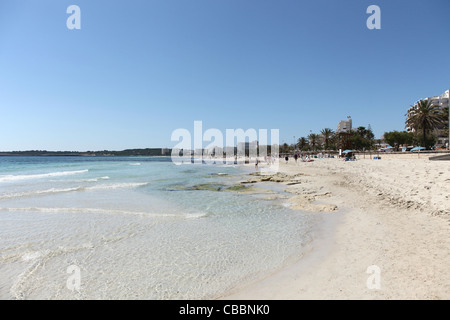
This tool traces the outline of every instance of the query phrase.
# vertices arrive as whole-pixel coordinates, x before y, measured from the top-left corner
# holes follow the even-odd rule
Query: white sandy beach
[[[367,154],[365,159],[347,162],[340,159],[317,159],[313,162],[295,164],[292,158],[287,165],[281,163],[280,172],[290,175],[299,174],[295,179],[301,183],[285,186],[293,197],[289,200],[293,207],[311,210],[311,214],[323,214],[325,223],[322,230],[318,232],[313,250],[297,263],[245,288],[240,288],[223,299],[450,299],[450,274],[447,269],[450,263],[450,161],[430,161],[426,155],[399,156],[383,155],[381,160],[371,160]],[[366,284],[370,274],[366,273],[368,266],[377,265],[380,271],[380,289],[369,289]]]

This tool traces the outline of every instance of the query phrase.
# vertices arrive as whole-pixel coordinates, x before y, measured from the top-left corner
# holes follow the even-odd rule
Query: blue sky
[[[294,139],[328,127],[335,130],[339,121],[351,115],[355,126],[371,126],[377,138],[389,130],[404,130],[405,110],[418,99],[441,94],[450,87],[449,0],[414,1],[388,0],[313,0],[133,0],[129,1],[41,0],[0,0],[0,150],[93,150],[156,147],[171,147],[177,143],[169,140],[174,129],[183,128],[193,131],[194,120],[203,120],[203,128],[234,129],[280,129],[280,142],[293,143]],[[66,8],[73,3],[81,8],[81,30],[68,30]],[[368,30],[366,8],[373,3],[381,8],[381,30]]]

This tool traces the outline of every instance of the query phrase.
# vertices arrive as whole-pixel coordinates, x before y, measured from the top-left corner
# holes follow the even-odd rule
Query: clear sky
[[[378,138],[386,131],[403,130],[406,110],[419,99],[441,94],[450,87],[450,0],[306,0],[131,0],[127,1],[81,0],[0,0],[0,150],[94,150],[157,147],[171,147],[177,143],[170,140],[172,131],[181,127],[193,131],[194,120],[203,120],[203,129],[280,129],[280,142],[293,143],[298,138],[328,127],[335,130],[339,121],[351,116],[354,126],[370,126]],[[367,7],[373,4],[381,7],[381,30],[370,30],[366,27]],[[81,10],[81,30],[69,30],[66,25],[68,5],[77,4]]]

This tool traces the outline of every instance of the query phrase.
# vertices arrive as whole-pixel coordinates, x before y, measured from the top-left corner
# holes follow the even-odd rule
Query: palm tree
[[[280,149],[281,153],[288,153],[289,151],[289,145],[287,143],[283,143],[283,146],[282,144]]]
[[[312,133],[308,135],[308,139],[312,148],[313,152],[315,149],[315,147],[318,141],[319,137],[319,135],[317,134]]]
[[[326,128],[321,130],[321,133],[324,140],[325,146],[325,150],[328,150],[329,142],[332,137],[333,137],[335,132],[331,129],[330,128]]]
[[[416,131],[421,130],[423,134],[422,139],[423,145],[425,148],[426,138],[426,134],[431,130],[436,129],[443,124],[443,119],[442,114],[437,105],[433,105],[430,100],[420,100],[417,104],[411,111],[405,122],[406,126],[412,128]]]
[[[308,143],[307,139],[304,137],[302,137],[298,139],[298,143],[297,144],[300,150],[303,150],[306,146]]]
[[[447,125],[445,131],[446,134],[449,135],[450,121],[449,111],[449,107],[447,107],[444,109],[443,118],[443,123],[447,123]],[[450,145],[450,142],[449,143]]]

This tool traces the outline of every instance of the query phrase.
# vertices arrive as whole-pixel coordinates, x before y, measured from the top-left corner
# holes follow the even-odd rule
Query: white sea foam
[[[70,171],[66,171],[47,173],[42,174],[24,175],[12,175],[0,176],[0,182],[20,181],[21,180],[36,179],[50,177],[66,176],[71,175],[79,174],[88,172],[90,170],[84,170]]]
[[[82,182],[97,182],[101,180],[107,180],[111,178],[107,176],[103,176],[105,177],[91,178],[93,179],[87,179],[79,180]]]
[[[75,187],[73,188],[65,188],[61,189],[53,188],[44,190],[28,191],[29,192],[14,193],[3,195],[0,196],[0,199],[5,199],[18,198],[42,195],[70,192],[83,190],[82,189],[84,188],[79,187]]]
[[[17,193],[6,194],[0,196],[0,199],[7,199],[27,197],[37,196],[44,195],[60,193],[74,192],[79,191],[104,190],[126,188],[133,188],[146,185],[149,183],[118,183],[116,184],[110,184],[100,185],[89,187],[84,187],[80,186],[71,188],[62,188],[60,189],[56,188],[52,188],[44,190],[39,190]]]
[[[148,185],[148,182],[143,182],[145,183],[122,183],[110,184],[98,185],[90,187],[85,187],[84,190],[93,190],[112,189],[129,188],[133,188]]]
[[[139,166],[142,164],[140,163],[130,163],[130,165],[135,166]]]
[[[36,251],[26,252],[26,253],[22,255],[21,259],[24,261],[31,261],[40,258],[45,255],[49,254],[49,250],[46,250],[42,251]]]
[[[110,214],[133,215],[137,215],[151,217],[181,218],[191,219],[200,218],[206,215],[201,213],[195,214],[188,214],[184,216],[174,214],[162,213],[145,212],[137,211],[119,210],[113,209],[89,208],[73,208],[43,207],[15,207],[13,208],[0,208],[0,211],[13,212],[33,212],[56,213],[81,213],[104,214]]]
[[[204,217],[208,214],[205,213],[189,213],[191,214],[186,214],[186,218],[189,219],[196,219]]]
[[[11,287],[10,292],[11,296],[18,300],[22,300],[27,298],[27,294],[29,290],[30,282],[36,272],[43,267],[48,260],[60,255],[65,254],[76,252],[82,250],[88,249],[92,249],[93,245],[90,243],[85,243],[81,245],[73,247],[68,247],[60,246],[54,249],[50,250],[37,251],[31,252],[27,252],[21,256],[22,260],[31,263],[22,273],[18,275]]]

